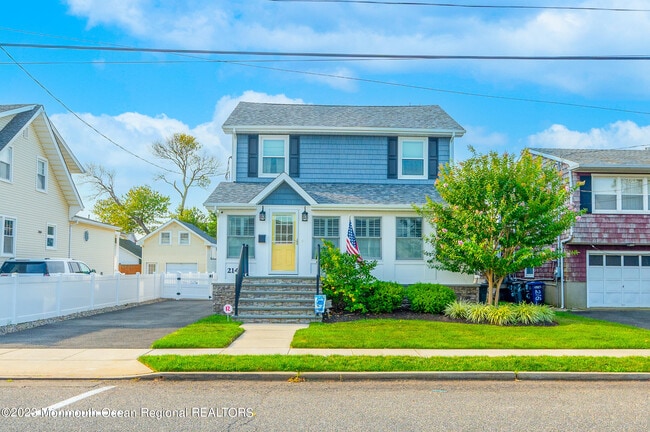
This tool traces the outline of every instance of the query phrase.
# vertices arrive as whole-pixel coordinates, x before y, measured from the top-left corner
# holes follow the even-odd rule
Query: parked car
[[[4,262],[0,268],[0,276],[8,276],[13,274],[24,275],[41,275],[64,274],[89,274],[95,271],[82,261],[64,258],[47,258],[45,259],[10,259]]]

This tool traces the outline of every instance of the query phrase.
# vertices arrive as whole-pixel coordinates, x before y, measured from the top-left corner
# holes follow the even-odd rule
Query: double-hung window
[[[426,179],[428,174],[427,166],[428,150],[428,142],[427,138],[412,138],[400,137],[398,143],[398,153],[399,157],[398,166],[398,177],[405,179]]]
[[[313,222],[312,257],[312,258],[316,259],[317,255],[318,246],[322,246],[325,241],[331,242],[338,249],[340,242],[340,230],[339,232],[340,221],[340,217],[314,217]]]
[[[48,163],[46,159],[38,158],[37,161],[36,185],[36,189],[43,192],[47,192],[47,176],[48,166],[47,168]]]
[[[285,172],[288,172],[288,159],[289,137],[280,135],[276,136],[267,135],[269,136],[260,136],[260,165],[259,170],[260,176],[274,177],[278,174]]]
[[[254,259],[255,244],[254,240],[255,230],[255,216],[233,216],[235,215],[227,217],[227,258],[239,258],[243,243],[249,245],[249,257]]]
[[[396,220],[396,260],[421,260],[423,256],[422,218],[412,217],[398,217]]]
[[[47,227],[46,244],[46,248],[49,249],[56,249],[57,245],[57,240],[56,225],[50,224],[48,224]]]
[[[593,202],[593,208],[595,212],[614,212],[630,213],[646,211],[650,210],[648,196],[650,192],[647,177],[639,176],[629,177],[607,176],[592,176]]]
[[[0,247],[1,255],[6,256],[15,256],[16,232],[16,220],[14,219],[0,216],[0,221],[2,228],[2,237],[0,237]]]
[[[355,217],[355,234],[360,253],[363,258],[372,260],[381,259],[382,255],[381,246],[381,217]]]
[[[160,245],[171,245],[171,239],[172,235],[171,231],[165,231],[160,233],[159,242]]]
[[[9,181],[11,183],[12,179],[13,150],[11,146],[6,146],[0,153],[0,180]]]
[[[179,232],[179,245],[190,245],[190,236],[189,232]]]

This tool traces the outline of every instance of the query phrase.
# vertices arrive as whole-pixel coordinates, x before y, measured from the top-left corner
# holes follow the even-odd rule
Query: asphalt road
[[[0,348],[80,348],[84,349],[99,348],[149,348],[154,341],[205,316],[212,314],[212,302],[207,300],[169,300],[81,318],[71,319],[0,336]]]
[[[16,381],[0,383],[0,429],[4,431],[134,430],[141,431],[226,431],[437,431],[646,431],[650,429],[650,399],[647,382],[482,382],[467,381],[349,382],[279,382],[217,381],[204,382],[126,381]],[[64,406],[46,411],[38,417],[25,418],[27,411],[31,414],[57,403]],[[70,398],[82,396],[91,390],[100,392],[70,403]]]

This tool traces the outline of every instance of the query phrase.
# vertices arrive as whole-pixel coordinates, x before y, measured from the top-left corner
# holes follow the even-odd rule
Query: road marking
[[[108,386],[96,389],[95,389],[73,397],[57,403],[50,406],[42,409],[41,411],[36,413],[36,417],[40,415],[45,411],[53,411],[87,398],[111,389],[116,387],[114,386]]]

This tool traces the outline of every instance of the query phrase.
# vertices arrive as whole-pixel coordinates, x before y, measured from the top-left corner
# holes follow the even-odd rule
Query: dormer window
[[[398,143],[398,153],[399,157],[398,166],[398,178],[403,179],[426,179],[428,176],[428,169],[427,165],[428,155],[428,142],[427,138],[422,138],[400,137]]]
[[[288,171],[288,159],[289,136],[275,136],[269,135],[267,136],[260,136],[260,148],[259,169],[260,177],[274,177],[278,174]]]

